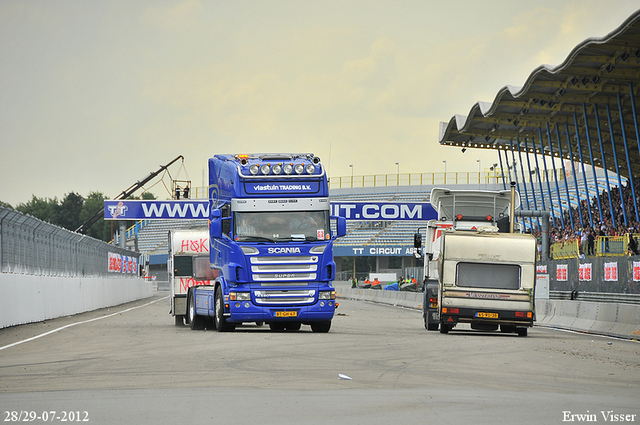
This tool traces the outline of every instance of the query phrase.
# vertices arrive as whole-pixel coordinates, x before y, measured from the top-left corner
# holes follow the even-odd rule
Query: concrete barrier
[[[639,340],[640,336],[640,305],[616,303],[599,303],[589,301],[536,299],[536,325],[576,331]],[[390,291],[355,288],[350,288],[350,282],[333,282],[339,298],[343,298],[380,303],[414,309],[422,310],[423,294],[419,293],[402,291]]]
[[[112,306],[152,296],[152,284],[141,279],[120,277],[111,278],[61,277],[27,275],[0,273],[0,329],[11,326],[35,322],[61,317]]]

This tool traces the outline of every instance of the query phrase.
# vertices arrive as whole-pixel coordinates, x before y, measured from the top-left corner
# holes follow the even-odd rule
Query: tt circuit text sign
[[[390,203],[380,203],[354,202],[352,203],[331,203],[331,211],[332,215],[343,217],[348,220],[379,221],[387,220],[391,221],[410,220],[426,220],[437,219],[437,213],[431,205],[427,203],[400,203],[396,202]]]

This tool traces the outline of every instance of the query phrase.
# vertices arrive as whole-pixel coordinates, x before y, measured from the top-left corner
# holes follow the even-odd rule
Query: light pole
[[[349,166],[351,169],[351,186],[353,189],[354,179],[353,168],[353,164],[349,164]]]
[[[446,184],[447,167],[447,161],[445,160],[441,161],[444,163],[444,184]]]
[[[479,184],[481,184],[481,160],[479,159],[477,159],[478,167],[479,180]]]
[[[397,167],[397,186],[399,186],[399,162],[395,162],[395,164]]]

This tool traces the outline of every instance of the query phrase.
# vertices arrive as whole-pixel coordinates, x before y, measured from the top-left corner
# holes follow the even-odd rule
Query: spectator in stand
[[[638,245],[636,240],[630,232],[628,235],[629,240],[628,241],[628,249],[632,255],[639,255],[638,249]]]

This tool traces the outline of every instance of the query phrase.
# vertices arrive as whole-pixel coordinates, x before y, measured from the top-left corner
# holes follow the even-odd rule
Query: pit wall
[[[108,278],[64,277],[40,276],[4,273],[0,273],[0,329],[11,326],[47,320],[112,306],[152,296],[152,284],[141,279],[130,277]]]
[[[585,301],[536,299],[536,320],[535,325],[630,339],[640,340],[640,306],[633,304],[611,303],[601,303]],[[338,298],[342,298],[381,303],[407,308],[422,310],[423,294],[414,292],[377,290],[357,288],[352,289],[349,282],[334,282]]]

